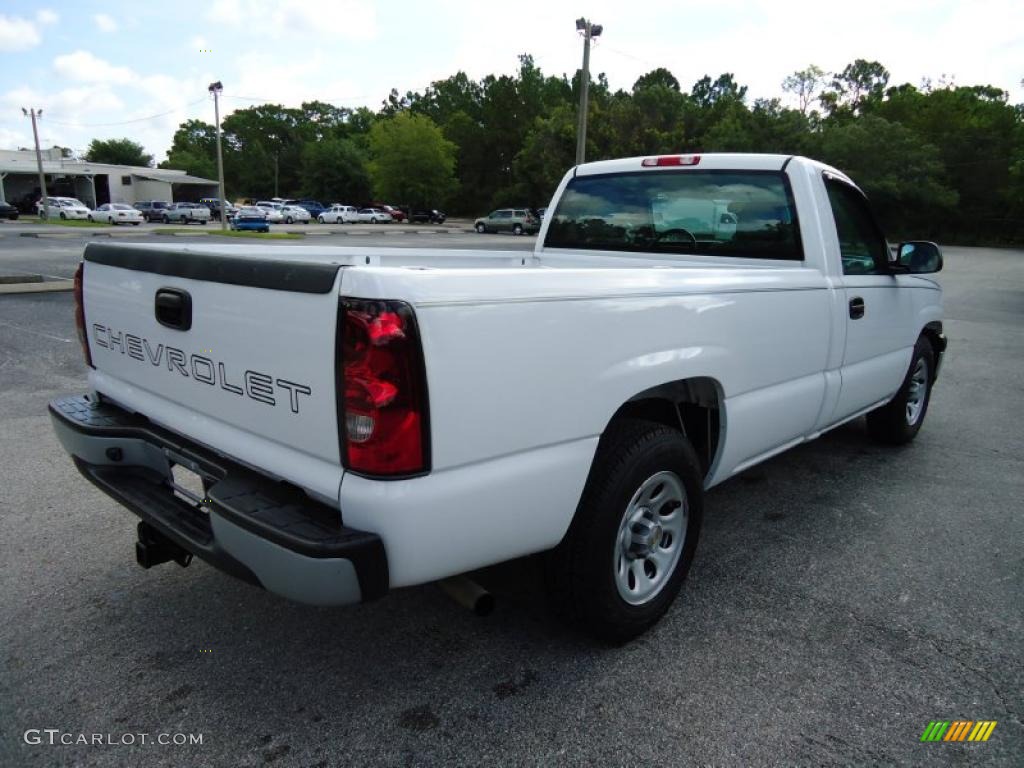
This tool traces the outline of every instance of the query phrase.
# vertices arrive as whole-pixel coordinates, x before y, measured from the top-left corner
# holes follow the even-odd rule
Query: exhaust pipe
[[[147,569],[172,560],[182,567],[187,567],[192,560],[193,555],[147,523],[140,521],[138,525],[138,540],[136,544],[136,558],[138,563],[142,568]]]
[[[484,617],[489,615],[493,612],[495,605],[495,600],[492,594],[475,582],[464,575],[455,575],[441,580],[437,582],[441,589],[449,595],[452,599],[478,616]]]

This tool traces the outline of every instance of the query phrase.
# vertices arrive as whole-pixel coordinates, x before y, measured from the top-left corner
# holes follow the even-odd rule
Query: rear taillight
[[[339,408],[342,457],[347,469],[370,476],[406,476],[424,473],[429,469],[429,444],[426,383],[422,349],[415,317],[411,307],[402,302],[354,299],[343,299],[339,326],[341,379],[339,383]]]
[[[80,262],[74,276],[73,287],[74,309],[74,319],[77,333],[82,349],[85,361],[89,367],[94,367],[92,361],[88,343],[86,322],[85,318],[83,284],[84,262]]]

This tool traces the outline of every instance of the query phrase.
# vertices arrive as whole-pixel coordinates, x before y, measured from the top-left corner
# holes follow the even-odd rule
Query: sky
[[[545,74],[572,75],[580,65],[582,46],[574,21],[584,15],[605,28],[592,49],[591,72],[606,74],[612,88],[630,88],[638,76],[660,65],[672,71],[686,89],[702,76],[730,72],[749,89],[748,98],[782,96],[780,84],[785,75],[811,64],[835,72],[856,58],[877,59],[891,71],[891,84],[952,78],[957,85],[992,84],[1009,92],[1011,103],[1024,103],[1024,2],[1020,0],[845,0],[717,0],[710,2],[521,0],[505,3],[458,0],[365,2],[358,0],[209,0],[174,3],[0,0],[0,150],[32,146],[31,126],[21,107],[43,108],[39,137],[43,147],[61,145],[83,153],[92,138],[133,138],[162,161],[178,124],[191,117],[213,122],[213,104],[206,87],[217,79],[223,83],[222,114],[263,102],[295,106],[312,98],[351,108],[365,105],[376,111],[391,89],[419,90],[462,69],[473,78],[517,71],[517,55],[528,52]]]

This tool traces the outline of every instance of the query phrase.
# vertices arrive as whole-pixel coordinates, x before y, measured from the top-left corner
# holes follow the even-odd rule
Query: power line
[[[72,123],[53,120],[48,120],[49,123],[66,127],[80,127],[84,128],[95,127],[106,127],[124,125],[148,121],[176,113],[183,109],[189,108],[207,100],[207,96],[195,101],[158,114],[148,116],[124,121],[100,123]]]
[[[620,50],[608,45],[606,42],[601,42],[597,44],[602,50],[606,50],[621,56],[641,63],[656,69],[664,67],[651,61]]]
[[[225,99],[264,103],[267,104],[275,104],[283,100],[274,98],[232,95],[225,95],[220,96]],[[362,96],[354,96],[356,97],[337,98],[323,97],[314,99],[314,100],[332,104],[357,101],[364,101],[372,99],[374,97]]]

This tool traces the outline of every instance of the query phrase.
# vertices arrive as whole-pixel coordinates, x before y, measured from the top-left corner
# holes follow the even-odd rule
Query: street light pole
[[[213,94],[215,110],[217,161],[220,205],[219,216],[222,231],[227,229],[227,205],[225,191],[224,176],[222,154],[221,127],[219,115],[219,96],[223,88],[222,83],[218,81],[209,85],[208,91]]]
[[[602,25],[593,24],[588,20],[582,17],[576,21],[576,29],[583,34],[584,40],[583,60],[580,87],[580,102],[578,120],[576,156],[576,165],[582,164],[585,160],[585,152],[588,104],[590,42],[593,37],[600,36],[603,30]]]
[[[35,149],[40,187],[40,198],[41,204],[39,214],[42,219],[48,218],[47,213],[47,203],[46,205],[47,194],[45,182],[37,125],[37,118],[41,116],[43,110],[29,109],[22,108],[23,114],[31,117],[34,139]]]

